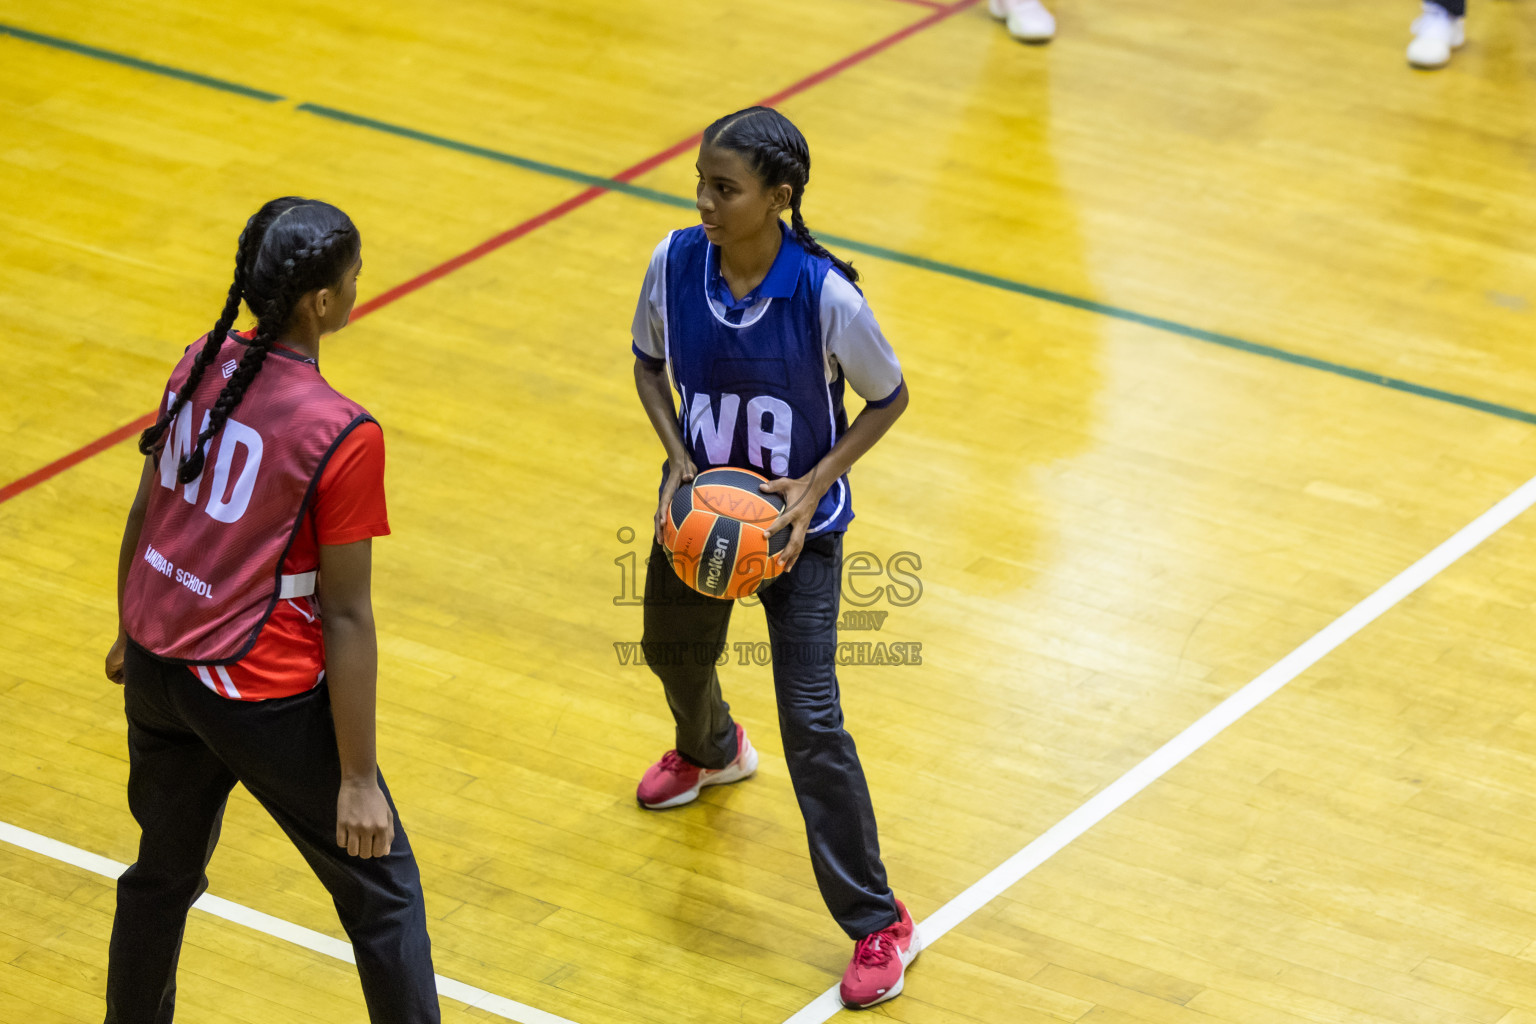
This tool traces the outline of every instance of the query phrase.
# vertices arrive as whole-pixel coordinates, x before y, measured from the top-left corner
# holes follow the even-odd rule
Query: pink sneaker
[[[896,903],[900,918],[897,922],[860,940],[841,982],[840,997],[845,1006],[855,1009],[868,1008],[893,998],[902,992],[905,969],[921,952],[921,941],[909,912],[898,899]]]
[[[637,789],[637,797],[641,805],[649,809],[665,809],[688,803],[696,799],[702,787],[736,782],[751,776],[758,766],[758,754],[747,738],[743,727],[737,723],[738,756],[724,768],[717,770],[699,768],[684,760],[675,749],[668,752],[647,770]]]

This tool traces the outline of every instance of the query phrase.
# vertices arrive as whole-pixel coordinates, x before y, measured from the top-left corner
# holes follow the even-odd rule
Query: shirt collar
[[[793,296],[798,285],[800,260],[803,250],[786,225],[780,220],[781,244],[772,266],[762,282],[739,300],[735,298],[719,269],[719,247],[709,243],[707,262],[710,294],[729,311],[745,310],[768,298],[788,298]]]
[[[317,359],[302,354],[287,346],[274,343],[270,351],[284,357],[318,366]],[[254,338],[256,331],[254,327],[243,332],[230,331],[228,336],[242,344],[249,345]]]

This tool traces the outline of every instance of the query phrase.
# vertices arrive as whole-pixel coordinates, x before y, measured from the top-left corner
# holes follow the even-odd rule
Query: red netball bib
[[[314,573],[282,577],[281,565],[329,457],[352,429],[371,418],[364,408],[329,387],[314,362],[278,348],[271,351],[233,416],[209,443],[201,476],[184,486],[177,479],[177,468],[204,426],[220,390],[247,347],[245,340],[232,333],[165,435],[140,540],[127,576],[123,607],[124,626],[131,640],[166,661],[211,665],[234,663],[247,653],[279,599],[313,593]],[[198,344],[191,348],[171,376],[166,402],[173,402],[188,377]]]

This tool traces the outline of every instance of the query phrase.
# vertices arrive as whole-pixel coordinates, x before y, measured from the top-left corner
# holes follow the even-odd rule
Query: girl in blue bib
[[[758,756],[723,699],[715,663],[724,649],[733,602],[700,595],[677,579],[659,542],[661,518],[678,487],[704,469],[733,465],[766,475],[786,506],[771,530],[789,530],[782,576],[759,593],[767,618],[784,753],[806,826],[815,877],[830,911],[857,946],[841,986],[844,1003],[863,1008],[896,996],[920,944],[910,916],[887,884],[870,797],[855,746],[843,724],[835,664],[843,535],[854,515],[847,470],[882,437],[908,405],[901,367],[856,284],[858,272],[816,242],[800,212],[811,163],[806,140],[789,120],[771,108],[755,107],[723,117],[705,130],[698,156],[697,206],[702,223],[670,233],[652,254],[632,330],[637,390],[667,455],[644,598],[644,651],[662,683],[676,722],[676,746],[647,771],[636,792],[642,806],[658,810],[692,802],[702,787],[738,781],[754,773]],[[850,387],[865,403],[850,425],[843,402]]]

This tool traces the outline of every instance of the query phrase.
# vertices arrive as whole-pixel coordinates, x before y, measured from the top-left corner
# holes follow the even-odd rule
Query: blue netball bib
[[[669,244],[665,274],[666,359],[680,398],[680,425],[691,457],[700,470],[722,466],[749,468],[771,478],[805,476],[847,429],[841,370],[829,382],[820,319],[821,292],[831,261],[808,254],[781,223],[783,234],[779,255],[761,286],[736,301],[718,273],[718,248],[709,243],[700,225],[673,233]],[[827,484],[809,528],[812,533],[845,530],[853,517],[847,475]]]

